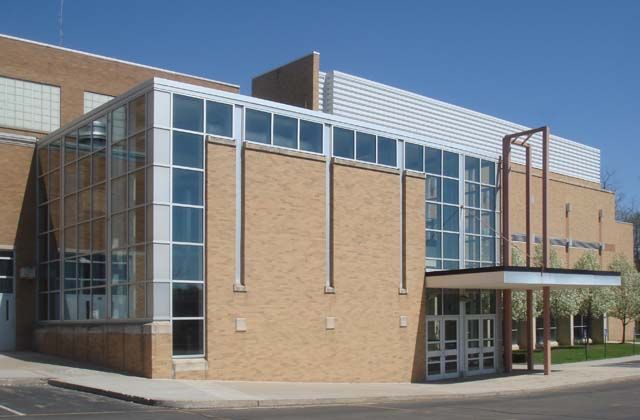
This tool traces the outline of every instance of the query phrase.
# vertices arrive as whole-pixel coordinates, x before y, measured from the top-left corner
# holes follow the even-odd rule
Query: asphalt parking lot
[[[182,410],[148,406],[117,400],[102,396],[52,387],[47,385],[21,385],[0,387],[0,418],[99,419],[169,420],[191,418],[214,419],[356,419],[360,420],[393,418],[404,419],[485,419],[497,420],[518,419],[639,419],[640,413],[640,380],[557,392],[530,397],[526,396],[491,398],[476,400],[431,402],[411,402],[359,405],[219,410],[203,409]]]

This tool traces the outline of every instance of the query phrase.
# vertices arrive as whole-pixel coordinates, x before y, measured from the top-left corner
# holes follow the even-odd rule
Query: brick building
[[[0,206],[9,223],[2,225],[0,243],[15,256],[16,345],[155,378],[197,378],[245,380],[400,382],[472,375],[509,369],[511,334],[502,334],[511,322],[504,317],[512,289],[616,285],[620,278],[615,273],[517,269],[501,263],[500,246],[525,248],[525,155],[514,149],[510,171],[508,239],[501,236],[502,136],[527,129],[516,124],[336,71],[321,72],[317,52],[254,78],[252,96],[240,95],[236,86],[2,36],[0,50],[11,58],[0,63],[0,79],[6,84],[46,84],[52,104],[40,106],[48,119],[7,117],[0,124],[8,128],[0,145],[5,194],[13,198]],[[632,227],[614,220],[614,196],[599,188],[600,150],[552,135],[549,150],[547,238],[540,212],[543,200],[534,199],[531,242],[545,242],[562,254],[568,268],[585,252],[597,252],[604,268],[617,252],[632,256]],[[542,196],[543,160],[540,135],[530,138],[533,160],[533,196]]]

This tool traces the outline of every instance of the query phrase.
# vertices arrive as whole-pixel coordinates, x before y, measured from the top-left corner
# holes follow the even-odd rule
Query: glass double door
[[[459,363],[460,347],[459,349],[460,323],[460,316],[439,316],[437,317],[427,317],[427,380],[436,380],[459,377],[460,368]]]
[[[483,316],[467,316],[465,320],[466,322],[465,347],[465,370],[467,375],[484,374],[491,373],[496,371],[496,346],[495,327],[496,319],[495,315],[487,315]]]

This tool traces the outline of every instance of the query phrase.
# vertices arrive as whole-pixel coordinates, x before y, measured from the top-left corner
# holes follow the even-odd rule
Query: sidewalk
[[[152,380],[99,370],[57,358],[36,353],[0,353],[0,383],[47,382],[51,385],[100,394],[141,403],[168,407],[187,408],[275,407],[280,406],[367,403],[406,400],[447,400],[536,393],[582,386],[640,379],[640,356],[558,365],[553,367],[552,375],[546,377],[539,371],[527,375],[522,371],[509,375],[476,377],[462,380],[415,384],[399,383],[370,383],[366,384],[255,382],[227,381]]]

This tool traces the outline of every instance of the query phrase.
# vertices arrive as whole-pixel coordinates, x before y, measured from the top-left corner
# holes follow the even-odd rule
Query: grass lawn
[[[552,364],[557,364],[577,362],[588,360],[605,359],[604,344],[596,344],[588,346],[586,355],[584,346],[562,347],[552,348]],[[633,344],[625,343],[627,344],[607,344],[607,348],[606,359],[634,355],[634,348]],[[534,363],[543,363],[543,352],[537,349],[534,353]],[[640,344],[636,344],[635,352],[640,355]],[[519,353],[526,357],[526,351],[514,351],[514,355]]]

